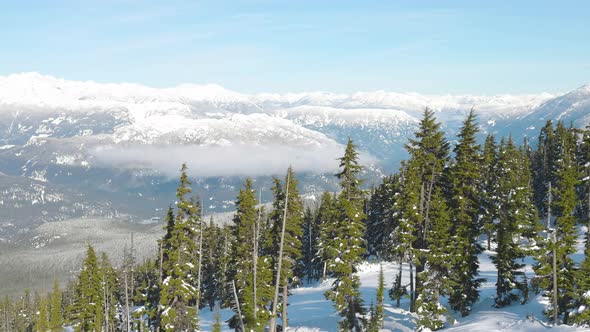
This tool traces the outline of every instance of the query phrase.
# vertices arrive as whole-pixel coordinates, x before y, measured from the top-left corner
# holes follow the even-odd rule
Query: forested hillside
[[[250,178],[243,183],[236,198],[233,222],[223,226],[203,217],[203,201],[192,193],[187,164],[182,164],[174,205],[168,208],[164,224],[165,235],[157,241],[157,254],[140,262],[132,240],[121,250],[124,258],[121,266],[113,266],[106,254],[96,252],[90,244],[76,280],[66,284],[57,279],[52,289],[23,290],[23,296],[4,299],[0,305],[0,331],[60,331],[67,328],[79,331],[192,331],[201,330],[272,331],[307,328],[347,331],[380,331],[401,328],[391,323],[399,313],[407,316],[407,327],[422,331],[437,330],[464,323],[482,303],[482,290],[491,279],[495,280],[493,299],[487,307],[502,308],[544,303],[543,317],[518,317],[545,326],[568,325],[578,327],[590,327],[590,232],[590,130],[559,122],[547,122],[533,142],[489,135],[483,144],[478,143],[479,126],[476,112],[468,112],[456,137],[448,137],[432,111],[426,108],[412,138],[404,145],[408,156],[397,172],[384,177],[379,185],[364,190],[359,153],[350,137],[339,163],[339,172],[334,176],[339,185],[338,192],[325,192],[315,206],[303,205],[295,168],[288,168],[284,177],[273,180],[271,208],[259,206],[259,189]],[[300,325],[307,310],[329,313]],[[324,300],[310,299],[321,290]],[[583,255],[578,255],[578,244],[583,243]],[[376,291],[366,291],[369,283]],[[496,274],[489,276],[491,265]]]

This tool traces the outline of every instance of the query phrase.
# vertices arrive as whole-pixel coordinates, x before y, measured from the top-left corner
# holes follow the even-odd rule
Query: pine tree
[[[376,324],[378,328],[383,328],[384,312],[384,298],[385,284],[382,263],[380,267],[378,279],[378,285],[376,297],[375,318]]]
[[[38,312],[39,312],[38,316],[35,330],[39,332],[44,332],[49,331],[48,313],[47,306],[48,308],[47,298],[44,296],[42,296],[38,304]]]
[[[188,199],[187,195],[191,193],[190,184],[187,174],[187,166],[183,164],[181,170],[180,183],[176,191],[177,203],[177,212],[172,231],[168,240],[163,244],[169,246],[168,256],[163,267],[165,278],[162,282],[160,289],[160,305],[159,326],[164,331],[190,331],[198,328],[198,311],[195,307],[198,294],[196,283],[196,278],[198,267],[194,264],[197,253],[195,242],[199,232],[200,214],[198,201]]]
[[[262,331],[269,318],[269,313],[266,307],[272,298],[272,278],[271,261],[268,256],[259,256],[256,274],[257,304],[253,299],[254,274],[252,254],[254,249],[255,228],[254,226],[258,219],[257,200],[253,188],[252,179],[246,179],[246,183],[239,193],[236,204],[236,212],[234,216],[233,235],[234,243],[231,248],[232,249],[229,276],[229,280],[234,280],[236,285],[240,309],[245,328],[249,330]],[[237,328],[239,324],[239,317],[237,311],[228,324],[233,328]],[[238,303],[233,303],[232,307],[237,310]]]
[[[452,228],[450,211],[447,206],[441,189],[439,187],[432,196],[431,215],[432,224],[427,236],[428,247],[425,253],[426,269],[417,276],[421,281],[416,302],[416,312],[418,313],[417,330],[437,330],[443,328],[445,323],[443,316],[447,311],[445,307],[440,304],[440,297],[449,294],[453,286],[455,286],[450,278],[453,263],[462,260],[452,248],[455,242],[455,238],[450,236]]]
[[[317,251],[316,260],[322,271],[318,271],[318,276],[324,278],[331,274],[327,267],[328,262],[331,257],[335,257],[337,254],[336,248],[330,246],[332,240],[336,235],[336,229],[337,225],[336,221],[335,200],[330,192],[324,192],[322,196],[321,201],[316,218],[317,219],[316,224],[320,224],[320,237],[317,246]]]
[[[556,161],[553,177],[556,185],[551,187],[552,204],[547,208],[551,208],[551,215],[555,216],[554,227],[548,229],[549,235],[545,242],[545,246],[539,252],[538,263],[535,267],[538,283],[552,303],[546,312],[547,316],[554,320],[558,319],[563,313],[563,322],[567,324],[570,312],[573,306],[572,300],[575,296],[574,283],[575,265],[571,256],[575,251],[577,233],[575,227],[576,221],[575,210],[577,202],[576,189],[579,177],[576,158],[576,136],[573,128],[567,129],[563,123],[559,122],[556,127],[553,136],[556,148],[554,150]]]
[[[590,307],[590,249],[586,246],[584,253],[585,257],[575,275],[576,292],[575,295],[575,306],[570,318],[572,323],[584,326],[590,325]]]
[[[62,331],[63,322],[64,322],[62,311],[62,296],[61,292],[59,288],[59,284],[57,278],[54,281],[53,291],[51,295],[51,306],[49,327],[52,332]]]
[[[476,142],[477,126],[475,122],[475,114],[472,109],[468,115],[459,133],[459,141],[454,150],[455,154],[455,161],[451,170],[451,207],[456,238],[455,248],[459,257],[463,257],[462,261],[454,261],[451,277],[454,283],[453,289],[448,300],[452,309],[461,312],[463,317],[470,313],[472,304],[476,302],[479,297],[478,288],[485,279],[477,278],[479,265],[478,255],[483,250],[477,241],[479,234],[479,222],[478,218],[479,204],[479,196],[478,189],[480,185],[480,147]]]
[[[203,265],[203,269],[202,298],[201,305],[203,306],[208,305],[211,311],[214,309],[216,300],[220,299],[220,290],[223,286],[220,264],[220,257],[223,252],[223,242],[221,230],[213,223],[213,217],[211,217],[209,225],[205,228],[204,233],[203,256],[204,254]]]
[[[427,247],[427,236],[432,223],[431,210],[433,195],[441,181],[443,171],[448,161],[449,145],[440,129],[440,123],[436,122],[433,111],[427,108],[420,123],[414,139],[410,139],[406,149],[410,155],[410,159],[401,166],[399,196],[394,203],[395,207],[392,214],[399,217],[399,222],[392,235],[391,240],[396,245],[390,245],[393,250],[392,256],[408,263],[410,272],[410,311],[414,313],[416,306],[416,290],[421,287],[419,278],[414,278],[424,270],[426,264],[425,257],[422,253]],[[395,293],[401,294],[402,289],[398,283]]]
[[[497,306],[501,307],[519,299],[526,302],[528,291],[526,277],[523,270],[524,263],[519,263],[528,253],[526,249],[535,240],[537,219],[537,214],[534,206],[533,195],[529,181],[529,170],[526,164],[526,157],[523,151],[518,151],[514,145],[511,137],[506,142],[504,139],[500,148],[497,171],[498,175],[498,187],[496,191],[499,204],[498,221],[496,225],[497,239],[496,255],[491,258],[497,268],[497,290],[495,300]]]
[[[273,224],[271,234],[271,238],[275,240],[273,244],[276,253],[278,253],[283,221],[283,217],[286,216],[285,222],[284,243],[282,250],[283,254],[283,260],[281,266],[280,279],[280,285],[283,291],[281,303],[282,311],[281,319],[283,324],[282,328],[286,329],[288,321],[287,314],[288,292],[289,285],[295,285],[299,283],[299,279],[301,272],[296,263],[301,257],[302,218],[303,212],[303,204],[300,197],[298,187],[298,182],[291,167],[289,167],[287,173],[284,186],[279,182],[275,182],[275,201],[273,204],[274,209],[271,218]],[[289,194],[286,202],[286,195],[287,189]],[[283,211],[286,203],[287,210]],[[275,276],[277,275],[275,266]]]
[[[319,278],[321,269],[320,261],[316,255],[320,238],[320,225],[318,222],[317,211],[312,211],[311,207],[307,207],[304,212],[303,219],[302,254],[301,264],[308,283]]]
[[[590,206],[590,126],[587,126],[583,132],[582,140],[580,148],[580,157],[581,173],[583,185],[581,201],[582,209],[585,213],[583,217],[587,230],[585,236],[585,240],[584,259],[580,265],[575,275],[575,283],[576,287],[575,294],[575,306],[572,314],[571,321],[576,324],[583,325],[590,325],[590,298]]]
[[[113,329],[116,324],[116,317],[118,304],[117,295],[119,280],[117,273],[111,264],[106,253],[102,252],[100,263],[101,287],[103,294],[103,301],[101,304],[103,307],[103,312],[105,319],[104,324],[106,331]]]
[[[354,144],[349,138],[344,156],[340,160],[341,171],[336,175],[340,181],[341,192],[338,197],[336,207],[335,237],[328,241],[330,255],[327,262],[328,269],[336,279],[330,290],[326,292],[326,298],[333,301],[337,310],[344,319],[339,322],[340,330],[347,331],[363,331],[365,321],[360,318],[364,311],[359,290],[360,284],[359,278],[356,274],[355,266],[361,259],[365,251],[363,238],[364,232],[364,214],[362,210],[363,198],[363,192],[360,187],[362,182],[358,177],[362,167],[358,163],[358,153]]]
[[[72,322],[76,331],[101,331],[104,321],[103,302],[103,293],[101,273],[97,256],[92,246],[88,244],[87,254],[82,267],[75,289],[75,300],[72,309]]]
[[[391,243],[390,236],[399,223],[395,209],[399,195],[400,188],[401,184],[399,175],[395,174],[390,176],[385,177],[380,185],[372,190],[367,209],[367,216],[365,237],[367,242],[367,255],[375,255],[386,259],[390,258],[394,244]]]
[[[498,177],[496,172],[498,158],[495,138],[491,133],[486,137],[482,157],[481,171],[482,177],[480,194],[481,192],[480,206],[481,224],[482,232],[487,236],[487,250],[491,250],[491,243],[494,231],[495,230],[494,221],[497,217],[498,210],[497,206],[498,204],[496,194]]]
[[[136,286],[134,297],[134,302],[139,308],[134,311],[134,320],[139,321],[139,325],[147,327],[153,326],[157,326],[156,322],[157,312],[157,307],[159,303],[159,291],[158,287],[160,283],[160,273],[159,264],[160,263],[148,258],[141,264],[136,267]]]

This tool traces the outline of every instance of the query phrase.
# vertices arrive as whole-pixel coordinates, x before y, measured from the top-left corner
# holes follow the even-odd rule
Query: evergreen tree
[[[335,236],[328,243],[330,255],[327,262],[328,269],[336,279],[330,290],[326,292],[326,298],[333,301],[337,310],[344,319],[339,322],[340,330],[347,331],[362,331],[365,323],[361,315],[365,314],[359,290],[360,284],[359,278],[356,274],[355,266],[361,259],[365,251],[363,238],[364,232],[364,214],[362,209],[363,199],[363,192],[360,187],[362,182],[358,177],[362,167],[358,163],[358,153],[354,144],[349,138],[344,156],[340,160],[341,171],[336,175],[340,181],[341,192],[338,197],[336,208],[337,217],[334,228]]]
[[[421,287],[421,278],[414,278],[424,270],[426,263],[426,256],[422,254],[427,247],[427,238],[433,222],[431,216],[433,194],[441,183],[442,175],[448,161],[449,145],[440,129],[440,123],[436,122],[433,111],[427,108],[420,123],[414,139],[410,139],[406,149],[410,155],[410,159],[401,166],[399,197],[394,202],[395,208],[390,215],[399,217],[399,222],[392,235],[391,240],[395,244],[390,246],[393,250],[392,257],[398,257],[399,261],[408,261],[410,276],[410,311],[414,313],[416,305],[416,290]],[[394,294],[398,295],[402,293],[401,284],[397,284]]]
[[[73,325],[76,331],[101,331],[103,326],[104,319],[103,302],[104,295],[103,293],[101,273],[97,256],[92,246],[88,244],[87,254],[82,267],[75,289],[75,300],[71,312]]]
[[[575,210],[577,202],[576,188],[579,177],[576,158],[576,136],[573,128],[566,128],[563,123],[559,121],[552,136],[555,143],[554,155],[556,160],[553,176],[556,185],[551,187],[552,204],[548,204],[547,211],[552,210],[547,219],[548,229],[548,236],[543,247],[539,251],[539,256],[535,269],[537,282],[550,300],[551,305],[546,311],[547,316],[554,320],[558,319],[563,313],[563,322],[567,324],[575,296],[574,283],[575,265],[571,256],[575,251],[576,239],[577,235],[575,226],[576,222]],[[553,228],[550,224],[552,216],[555,216]]]
[[[317,211],[312,211],[311,207],[307,207],[304,212],[303,218],[302,255],[301,264],[308,283],[319,278],[321,271],[321,266],[320,261],[317,257],[316,254],[318,250],[318,246],[320,239],[320,227],[319,220],[317,217]]]
[[[432,224],[427,236],[427,240],[428,246],[425,252],[426,269],[417,276],[421,281],[416,302],[418,317],[417,326],[417,330],[437,330],[444,327],[444,321],[443,316],[447,311],[445,307],[440,304],[440,296],[448,295],[453,286],[455,286],[450,278],[452,266],[462,259],[452,248],[455,242],[455,236],[450,236],[452,228],[450,212],[443,196],[442,191],[439,187],[432,196],[431,215]]]
[[[336,235],[336,230],[337,226],[336,219],[336,211],[335,204],[336,202],[332,195],[328,192],[324,192],[322,196],[321,201],[316,218],[316,222],[319,226],[320,232],[320,237],[317,246],[317,250],[316,261],[321,270],[322,271],[318,271],[318,279],[320,275],[323,278],[331,274],[331,270],[328,270],[327,264],[331,257],[335,257],[337,254],[336,248],[331,247],[331,242]]]
[[[480,147],[476,142],[477,126],[475,122],[475,115],[472,109],[464,122],[459,134],[459,141],[454,150],[455,154],[455,161],[451,170],[451,206],[456,242],[454,247],[457,252],[457,257],[462,257],[462,261],[455,261],[452,270],[453,289],[448,300],[452,309],[461,312],[462,316],[468,315],[471,310],[471,305],[476,302],[479,297],[478,288],[485,279],[477,278],[479,265],[478,255],[483,250],[477,241],[479,234],[479,222],[478,218],[479,206],[479,196],[478,189],[480,185]]]
[[[575,295],[575,305],[571,317],[571,322],[579,325],[586,326],[590,325],[590,307],[590,249],[586,246],[584,253],[585,257],[575,275],[575,282],[576,286]]]
[[[36,331],[40,332],[44,332],[49,331],[48,312],[48,302],[46,297],[42,296],[40,299],[38,306],[38,316],[36,326]]]
[[[384,298],[385,284],[383,271],[383,267],[381,264],[378,279],[378,285],[376,297],[375,316],[375,320],[378,328],[383,328],[384,312]]]
[[[183,164],[181,170],[180,183],[176,191],[177,203],[177,212],[170,238],[164,244],[169,246],[168,256],[163,267],[165,278],[162,282],[160,289],[160,305],[159,326],[164,331],[192,331],[198,327],[198,311],[195,307],[198,294],[198,290],[196,286],[196,279],[198,268],[194,263],[198,254],[195,242],[198,236],[200,219],[200,210],[197,201],[188,199],[187,195],[191,193],[190,184],[187,174],[187,166]]]
[[[51,295],[51,306],[49,327],[52,332],[57,332],[62,331],[63,322],[64,322],[62,311],[62,296],[61,292],[59,288],[59,284],[57,278],[54,281],[53,291]]]
[[[275,240],[273,244],[276,253],[279,253],[279,244],[281,237],[283,218],[285,203],[287,207],[286,214],[283,253],[283,260],[281,266],[280,279],[280,285],[283,291],[281,300],[283,329],[287,328],[287,314],[288,292],[289,285],[295,285],[299,283],[299,277],[301,273],[296,263],[301,257],[302,218],[303,212],[303,204],[300,197],[298,187],[298,182],[290,166],[287,171],[287,175],[285,179],[285,184],[281,185],[280,181],[275,181],[275,201],[273,204],[274,209],[271,215],[271,219],[273,224],[272,229],[271,238]],[[289,195],[287,202],[285,193],[288,189]],[[276,264],[272,264],[275,266],[275,276],[277,275],[276,270]]]
[[[494,221],[497,217],[498,210],[497,193],[497,188],[498,174],[496,169],[498,160],[497,149],[494,136],[490,134],[486,137],[482,157],[481,171],[482,177],[480,194],[481,192],[480,205],[481,224],[482,232],[487,236],[487,250],[491,250],[491,243],[494,231],[495,230]]]
[[[105,318],[104,325],[106,330],[110,330],[114,328],[116,324],[117,305],[118,307],[117,294],[119,279],[117,273],[111,264],[106,253],[102,252],[101,256],[100,267],[101,283],[101,287],[103,294],[103,300],[102,304],[103,308],[103,313]]]
[[[252,180],[246,178],[246,183],[239,193],[236,204],[236,212],[234,216],[233,234],[234,242],[232,248],[229,276],[229,280],[235,281],[237,290],[239,303],[233,303],[234,310],[239,305],[244,325],[247,330],[262,331],[269,318],[269,312],[266,308],[272,297],[272,278],[271,261],[268,256],[259,256],[255,278],[252,255],[254,248],[254,240],[256,236],[255,225],[258,219],[257,200],[253,189]],[[239,327],[239,318],[237,314],[229,320],[230,327],[235,328]],[[254,282],[256,278],[256,303],[254,303]]]
[[[157,308],[159,301],[159,291],[158,287],[160,283],[160,274],[159,263],[153,260],[148,258],[141,264],[136,267],[136,282],[137,286],[135,290],[134,298],[134,302],[139,308],[134,311],[134,319],[139,322],[139,326],[157,326],[156,322]]]
[[[523,302],[527,300],[528,286],[524,270],[524,263],[519,263],[528,253],[526,249],[534,240],[536,233],[537,215],[528,176],[529,170],[525,163],[526,157],[523,152],[517,150],[511,138],[503,142],[500,148],[498,163],[498,187],[496,191],[499,204],[498,221],[496,225],[497,239],[496,255],[491,258],[497,268],[497,290],[495,300],[497,306],[503,306],[520,298]]]
[[[365,236],[367,244],[367,255],[376,255],[387,259],[391,256],[392,248],[392,244],[390,240],[390,236],[395,228],[398,226],[398,218],[396,218],[395,207],[399,196],[400,186],[400,178],[398,174],[385,177],[380,185],[372,190],[367,209],[366,231]]]
[[[208,305],[211,311],[214,309],[216,300],[220,299],[220,289],[223,287],[222,282],[223,277],[220,272],[223,270],[220,267],[220,257],[223,252],[223,242],[221,230],[214,224],[212,216],[209,225],[205,228],[204,233],[203,256],[204,254],[203,264],[203,268],[202,297],[201,306]]]

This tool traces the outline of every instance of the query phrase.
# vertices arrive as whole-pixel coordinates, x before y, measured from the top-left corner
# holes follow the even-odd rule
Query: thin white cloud
[[[285,169],[291,165],[296,172],[308,172],[319,173],[334,172],[338,169],[339,163],[338,159],[344,153],[344,146],[335,145],[312,149],[299,147],[293,147],[282,145],[239,145],[218,147],[182,146],[134,145],[136,146],[113,146],[97,148],[92,151],[96,161],[100,164],[122,168],[146,168],[156,170],[171,178],[176,177],[181,164],[186,162],[189,169],[190,175],[196,177],[229,176],[241,175],[250,176],[275,175],[284,173]],[[361,162],[365,164],[377,162],[375,158],[367,154],[361,153]]]

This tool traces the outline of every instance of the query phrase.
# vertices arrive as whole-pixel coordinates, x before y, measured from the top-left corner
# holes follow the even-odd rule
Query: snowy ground
[[[495,292],[496,270],[489,256],[493,252],[485,252],[480,255],[480,276],[487,279],[480,289],[480,300],[474,305],[472,313],[466,317],[451,313],[456,322],[444,331],[462,331],[466,332],[479,331],[543,331],[547,330],[562,331],[590,331],[589,328],[578,328],[567,326],[550,326],[542,312],[548,302],[540,295],[531,294],[531,299],[524,305],[516,303],[504,308],[499,309],[493,307],[493,299]],[[294,332],[327,331],[337,331],[337,323],[339,317],[333,308],[332,303],[324,298],[324,292],[329,288],[330,280],[295,289],[289,299],[290,303],[289,310],[290,331]],[[388,298],[387,291],[391,286],[394,277],[398,270],[398,265],[391,263],[383,263],[386,284],[385,325],[384,331],[413,331],[415,326],[415,317],[408,311],[409,303],[407,299],[402,300],[401,308],[396,308],[395,303]],[[359,275],[362,283],[361,290],[366,306],[375,300],[379,268],[379,264],[365,263],[359,266]],[[214,319],[214,314],[205,308],[201,314],[201,328],[206,331],[210,329]],[[225,309],[221,311],[221,320],[227,320],[234,314],[229,310]],[[580,261],[583,243],[580,243],[574,258]],[[531,259],[527,259],[527,274],[532,275]],[[408,269],[404,266],[404,283],[408,282]],[[224,330],[230,331],[225,324]]]

